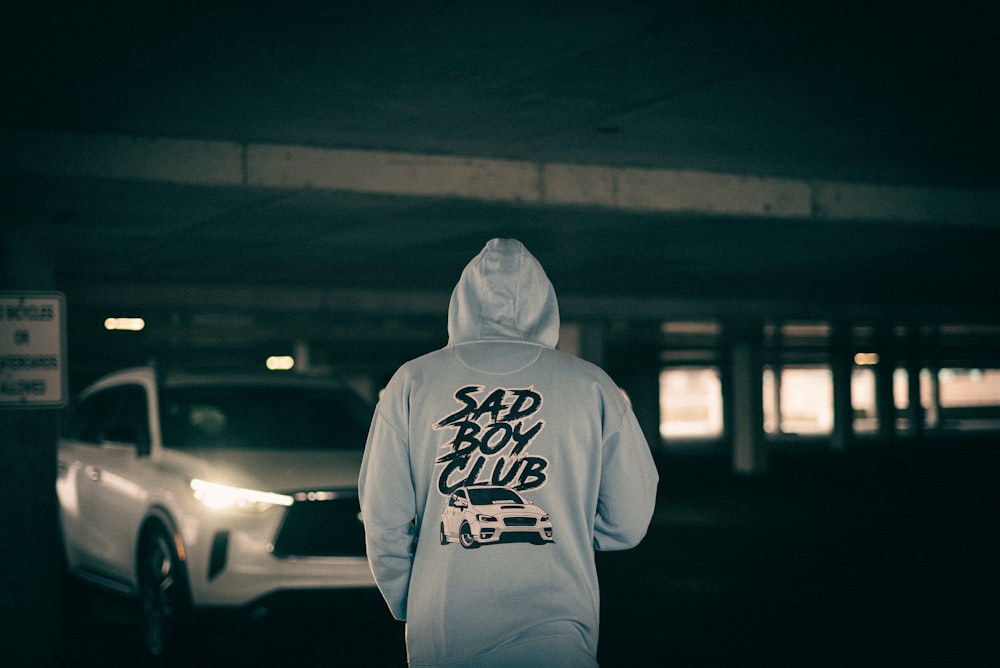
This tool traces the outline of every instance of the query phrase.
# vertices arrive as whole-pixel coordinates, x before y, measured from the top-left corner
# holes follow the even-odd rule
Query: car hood
[[[533,515],[539,517],[545,514],[544,510],[532,504],[522,504],[507,502],[504,503],[474,506],[472,508],[474,512],[493,515],[508,515],[512,514],[521,515]]]
[[[174,465],[184,469],[192,477],[198,477],[218,483],[277,492],[286,492],[356,488],[363,450],[334,451],[292,450],[273,451],[265,450],[212,449],[200,451],[167,451],[166,459]]]

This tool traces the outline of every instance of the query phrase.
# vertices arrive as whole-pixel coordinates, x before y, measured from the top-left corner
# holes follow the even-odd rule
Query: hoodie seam
[[[482,340],[458,343],[447,346],[452,352],[453,357],[461,366],[474,372],[490,376],[504,376],[520,372],[530,367],[539,361],[544,352],[548,347],[542,344],[530,341],[505,339],[494,339],[490,340]],[[528,363],[518,368],[499,372],[486,371],[472,366],[463,361],[457,353],[455,349],[459,347],[480,343],[514,343],[531,346],[537,348],[537,355]]]
[[[515,330],[519,338],[524,339],[525,336],[521,329],[521,325],[519,315],[519,303],[521,296],[521,284],[523,276],[522,268],[523,264],[525,250],[523,246],[519,248],[517,260],[517,266],[515,270],[515,280],[513,300],[513,311],[512,315]]]

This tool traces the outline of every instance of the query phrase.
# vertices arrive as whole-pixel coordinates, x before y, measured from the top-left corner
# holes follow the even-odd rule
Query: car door
[[[85,396],[75,408],[70,426],[59,445],[57,491],[60,507],[60,520],[67,551],[85,570],[99,570],[96,566],[97,556],[91,535],[97,518],[94,511],[99,486],[95,485],[102,460],[101,447],[109,418],[114,412],[114,405],[118,400],[118,394],[112,391],[102,391]]]
[[[464,509],[468,506],[468,501],[465,495],[465,490],[460,490],[450,495],[442,519],[446,535],[450,537],[456,537],[464,514]]]
[[[84,528],[78,534],[82,543],[79,550],[89,569],[118,580],[129,581],[134,570],[134,551],[137,527],[145,510],[147,494],[140,472],[148,459],[149,429],[147,393],[141,385],[125,384],[96,392],[87,398],[83,407],[85,414],[76,445],[78,460],[73,466],[77,493],[77,515]]]

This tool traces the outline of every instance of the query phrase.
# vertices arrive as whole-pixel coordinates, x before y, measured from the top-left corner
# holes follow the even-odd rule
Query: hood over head
[[[492,239],[465,268],[452,294],[448,318],[449,345],[481,341],[526,341],[552,348],[558,343],[560,322],[557,302],[554,289],[538,260],[516,239]]]

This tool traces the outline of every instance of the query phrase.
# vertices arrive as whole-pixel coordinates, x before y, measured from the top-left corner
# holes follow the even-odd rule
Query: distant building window
[[[909,388],[909,371],[904,368],[897,368],[893,375],[893,387],[894,405],[897,411],[896,428],[901,431],[916,431],[910,420],[911,416],[908,410],[910,405]],[[936,427],[940,424],[933,398],[933,378],[930,369],[921,369],[919,373],[919,394],[923,427]]]
[[[692,367],[670,368],[663,370],[660,375],[660,431],[662,439],[712,439],[720,437],[723,431],[722,391],[719,370],[716,366]]]
[[[771,435],[785,434],[792,435],[826,435],[831,433],[833,425],[833,388],[832,373],[829,367],[824,365],[783,366],[777,376],[771,367],[765,369],[763,377],[763,399],[765,432]]]
[[[853,427],[856,433],[875,433],[878,428],[878,419],[876,397],[876,378],[874,370],[868,366],[854,368],[852,373],[851,388],[851,396],[854,421]]]
[[[966,430],[989,429],[1000,429],[1000,369],[943,368],[939,374],[940,427]]]
[[[920,399],[925,427],[957,430],[1000,429],[1000,369],[943,368],[938,375],[935,402],[935,386],[933,373],[928,369],[920,370]],[[869,367],[859,367],[854,370],[852,378],[852,402],[854,413],[854,429],[856,433],[874,433],[878,428],[875,372]],[[909,407],[908,371],[899,367],[893,373],[893,403],[897,411],[896,428],[902,430],[912,430],[906,411]]]

